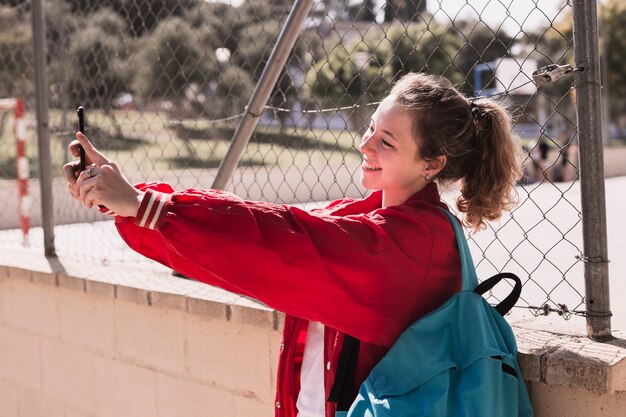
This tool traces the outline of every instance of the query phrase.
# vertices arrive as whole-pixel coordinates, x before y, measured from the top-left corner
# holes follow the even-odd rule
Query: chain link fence
[[[479,274],[483,279],[504,269],[519,274],[525,285],[519,307],[538,315],[554,311],[566,317],[584,308],[581,224],[578,177],[574,78],[567,74],[538,86],[533,80],[533,72],[548,65],[573,65],[572,8],[569,2],[492,1],[343,1],[315,1],[250,141],[227,187],[243,198],[309,206],[344,196],[359,197],[365,195],[358,178],[360,133],[370,114],[394,81],[407,72],[420,71],[444,75],[469,96],[496,96],[514,114],[514,129],[525,147],[525,175],[518,188],[520,204],[514,211],[470,239]],[[176,189],[187,187],[211,187],[234,134],[294,2],[284,0],[204,1],[194,0],[46,0],[46,9],[50,119],[56,253],[98,262],[142,262],[113,240],[112,228],[98,212],[87,212],[68,197],[60,168],[68,159],[66,148],[77,128],[76,107],[83,104],[86,110],[86,133],[101,150],[118,162],[131,181],[166,180]],[[41,224],[36,147],[30,1],[11,1],[0,7],[0,98],[23,97],[28,105],[33,225]],[[21,240],[15,206],[14,142],[9,125],[10,113],[0,113],[0,210],[3,216],[0,245],[18,245]],[[454,188],[444,191],[445,199],[454,207]],[[37,246],[39,229],[32,229],[31,243]]]

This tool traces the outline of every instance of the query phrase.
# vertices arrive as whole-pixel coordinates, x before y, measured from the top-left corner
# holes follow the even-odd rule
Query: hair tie
[[[475,119],[481,118],[483,116],[482,115],[478,106],[476,105],[475,100],[471,99],[469,100],[469,104],[472,116]]]
[[[473,128],[474,134],[475,146],[475,150],[483,162],[488,156],[488,146],[485,142],[486,138],[482,133],[484,130],[484,122],[487,117],[485,112],[480,110],[482,109],[475,103],[475,99],[469,99],[469,106],[471,111]],[[479,163],[476,167],[478,168]]]

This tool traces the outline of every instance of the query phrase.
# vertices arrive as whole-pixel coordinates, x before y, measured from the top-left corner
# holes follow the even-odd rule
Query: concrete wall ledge
[[[253,414],[271,416],[276,353],[284,316],[259,302],[190,280],[173,277],[171,271],[161,267],[140,265],[89,265],[72,260],[34,256],[31,250],[12,254],[4,252],[0,259],[0,291],[0,357],[4,355],[11,361],[10,348],[2,347],[1,339],[22,334],[42,357],[37,362],[44,370],[42,376],[50,373],[44,352],[52,346],[60,352],[62,346],[79,355],[92,355],[90,361],[115,363],[152,373],[170,383],[174,376],[195,389],[199,398],[203,398],[202,387],[213,390],[231,384],[226,395],[242,397],[248,414],[257,407]],[[91,350],[89,343],[82,343],[79,335],[66,336],[60,333],[73,327],[60,325],[56,330],[40,326],[30,330],[24,318],[12,321],[17,308],[24,309],[19,300],[10,300],[12,287],[15,294],[27,294],[30,288],[38,293],[39,300],[58,297],[57,310],[67,308],[66,303],[76,299],[79,306],[103,305],[106,312],[110,305],[121,302],[125,313],[136,311],[144,315],[158,312],[158,317],[183,317],[187,327],[184,333],[181,364],[197,348],[188,344],[198,343],[199,337],[189,339],[189,329],[202,329],[205,323],[224,323],[223,332],[234,332],[240,344],[246,332],[264,332],[266,339],[250,356],[271,355],[272,359],[264,360],[254,374],[261,375],[255,382],[243,380],[248,389],[237,389],[238,382],[227,376],[227,382],[219,382],[220,375],[203,364],[199,370],[196,361],[173,366],[168,364],[161,375],[158,362],[146,365],[139,353],[129,353],[126,360],[124,349],[132,349],[131,342],[124,341],[113,331],[104,331],[103,336],[109,335],[113,340]],[[520,354],[520,363],[531,394],[536,417],[592,415],[620,416],[626,405],[626,340],[621,332],[614,332],[615,339],[606,343],[597,343],[584,336],[585,327],[557,318],[535,317],[510,320],[517,337]],[[35,387],[47,386],[37,371],[32,371],[35,382],[28,380],[27,394],[12,386],[14,380],[9,373],[0,370],[0,399],[29,398],[26,403],[42,391]],[[237,374],[247,375],[255,361],[245,360],[240,364],[233,358],[224,358],[230,365],[219,364]],[[113,415],[83,403],[84,415],[95,416]],[[0,415],[36,416],[36,413],[12,412],[20,407],[4,409],[0,403]],[[70,399],[61,397],[60,389],[55,388],[53,398],[58,404],[71,403]],[[44,390],[42,394],[47,405],[52,399]],[[223,415],[245,415],[236,409]],[[203,345],[204,353],[196,358],[203,358],[210,348]],[[212,373],[210,381],[205,381],[204,374]],[[59,321],[67,312],[56,313]],[[92,325],[87,322],[79,332]],[[160,407],[169,407],[163,399]],[[116,346],[121,340],[123,345],[121,350]],[[234,343],[228,340],[217,346]],[[28,270],[17,265],[30,265]],[[16,377],[17,385],[24,377]],[[121,404],[115,410],[125,410]],[[196,415],[193,410],[186,415]]]
[[[120,265],[88,265],[74,260],[68,261],[57,258],[41,256],[35,259],[29,258],[27,263],[33,267],[27,269],[15,266],[0,266],[0,276],[24,280],[37,284],[48,285],[81,292],[88,294],[132,302],[136,304],[177,310],[191,314],[247,324],[255,324],[269,327],[274,330],[282,329],[284,315],[255,300],[192,280],[173,276],[172,271],[158,266],[154,268],[132,267]]]
[[[585,329],[571,324],[561,319],[551,319],[540,317],[511,323],[515,331],[519,347],[519,358],[525,379],[550,385],[556,385],[573,388],[581,388],[596,394],[610,394],[626,390],[626,339],[621,331],[613,331],[614,339],[603,343],[593,341],[584,334]]]

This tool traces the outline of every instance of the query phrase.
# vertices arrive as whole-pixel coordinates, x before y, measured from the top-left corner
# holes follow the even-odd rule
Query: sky
[[[572,8],[567,4],[573,1],[569,0],[428,0],[427,7],[436,19],[449,24],[451,18],[466,19],[476,19],[481,18],[491,27],[496,27],[502,24],[503,29],[511,35],[517,34],[520,30],[531,31],[536,28],[548,26],[553,21],[563,18],[565,11]],[[243,0],[205,0],[209,1],[221,1],[235,5],[241,4]],[[377,7],[381,11],[385,0],[377,0]]]
[[[562,21],[571,10],[574,0],[426,0],[428,10],[436,20],[449,25],[452,20],[475,20],[480,19],[486,22],[490,28],[495,29],[500,28],[513,37],[522,32],[532,32],[537,29],[547,27],[553,23]],[[244,2],[252,2],[256,0],[203,0],[207,2],[221,2],[230,4],[237,7]],[[382,11],[386,0],[375,0],[377,7],[380,11],[378,19],[382,21],[383,15]],[[608,0],[595,0],[599,7]],[[347,0],[360,3],[364,0]],[[318,3],[323,0],[314,0]]]
[[[498,27],[501,23],[504,30],[513,36],[521,30],[530,31],[539,27],[547,27],[552,22],[561,20],[571,8],[565,0],[460,0],[428,0],[427,8],[437,20],[442,20],[449,23],[451,18],[457,16],[462,19],[483,19],[491,28]]]

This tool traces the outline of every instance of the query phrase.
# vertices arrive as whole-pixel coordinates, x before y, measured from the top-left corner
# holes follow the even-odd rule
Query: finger
[[[67,186],[69,192],[74,200],[79,200],[79,198],[77,195],[75,186],[72,184],[68,183]]]
[[[75,184],[78,176],[80,167],[79,168],[79,163],[78,161],[74,161],[68,163],[63,166],[63,171],[68,183]]]
[[[74,140],[69,144],[68,149],[68,150],[72,156],[77,157],[81,156],[80,155],[79,148],[81,146],[79,141],[78,140]]]
[[[95,177],[100,173],[100,168],[98,168],[95,164],[91,164],[91,165],[86,167],[85,170],[79,173],[76,182],[76,187],[80,188],[84,182],[94,178]]]
[[[96,182],[95,178],[90,178],[84,175],[88,171],[84,171],[79,178],[80,185],[78,189],[79,193],[78,197],[82,204],[89,208],[90,208],[87,202],[87,195],[95,188]]]
[[[91,208],[98,205],[98,202],[95,196],[95,188],[91,188],[85,195],[84,197],[83,204],[84,204],[86,208]]]
[[[76,138],[85,151],[88,161],[92,162],[99,166],[103,164],[109,163],[110,161],[105,155],[98,151],[84,134],[80,132],[76,132]]]

